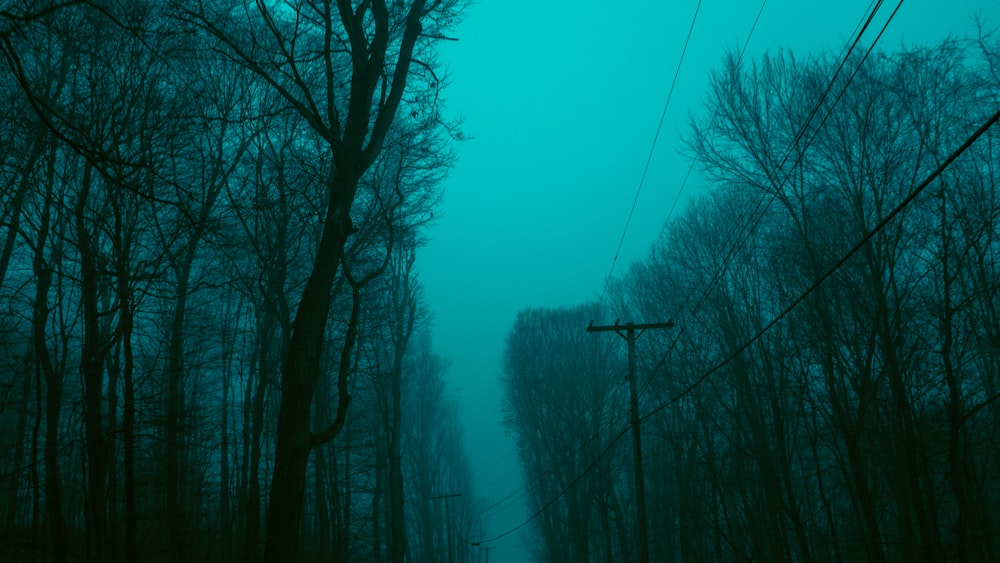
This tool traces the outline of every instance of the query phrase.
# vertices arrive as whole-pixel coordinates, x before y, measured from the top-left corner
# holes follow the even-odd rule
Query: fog
[[[1000,561],[1000,126],[1000,4],[995,0],[941,2],[663,1],[345,0],[9,0],[0,13],[0,561],[351,563],[750,561]]]
[[[709,74],[721,65],[725,54],[741,49],[762,5],[752,2],[675,3],[630,1],[616,3],[548,1],[531,3],[483,2],[474,5],[442,53],[451,80],[445,93],[449,112],[463,118],[462,131],[471,138],[457,145],[459,160],[444,184],[445,196],[427,246],[420,252],[419,270],[434,317],[435,349],[454,361],[449,375],[452,391],[461,399],[467,444],[478,495],[495,507],[489,516],[488,536],[501,535],[529,517],[516,447],[502,427],[501,393],[498,382],[503,345],[519,309],[572,306],[599,299],[612,266],[621,274],[632,261],[645,257],[679,200],[679,210],[705,183],[696,170],[680,192],[690,165],[682,140],[690,134],[689,116],[703,114]],[[869,2],[821,2],[767,1],[745,52],[749,58],[784,49],[801,58],[822,53],[840,53],[866,13]],[[997,2],[963,1],[950,3],[916,2],[903,4],[878,44],[887,55],[902,47],[939,41],[946,37],[976,36],[975,14],[996,25],[1000,12]],[[528,561],[518,532],[498,540],[490,561]],[[699,12],[654,151],[649,153],[696,7]],[[615,266],[616,251],[648,159],[650,165]],[[892,3],[861,43],[867,47],[896,3]]]

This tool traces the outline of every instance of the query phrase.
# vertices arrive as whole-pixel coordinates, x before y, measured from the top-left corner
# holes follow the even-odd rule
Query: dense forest
[[[994,127],[1000,108],[1000,42],[984,30],[981,36],[888,52],[803,56],[775,50],[752,60],[734,54],[714,73],[703,111],[693,118],[685,146],[709,185],[686,210],[668,222],[646,258],[614,280],[599,302],[567,308],[523,310],[508,334],[502,370],[507,426],[517,439],[533,514],[530,543],[539,561],[616,561],[675,561],[1000,561],[1000,242],[1000,128]],[[673,323],[673,328],[642,331],[634,340],[644,477],[638,484],[632,450],[626,342],[612,333],[586,331],[595,320],[627,336],[627,323]],[[649,545],[640,546],[636,490],[644,483]]]
[[[415,258],[453,158],[448,145],[460,133],[441,113],[435,46],[461,14],[455,0],[244,2],[164,2],[148,0],[15,1],[0,7],[0,310],[0,561],[382,561],[466,559],[480,530],[456,401],[445,389],[448,362],[433,351]]]

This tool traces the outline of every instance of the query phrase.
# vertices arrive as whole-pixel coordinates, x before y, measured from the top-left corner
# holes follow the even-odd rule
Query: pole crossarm
[[[630,322],[622,324],[617,321],[612,325],[607,325],[595,326],[592,321],[587,328],[587,332],[591,333],[602,332],[614,332],[628,341],[630,332],[636,339],[645,331],[651,329],[670,329],[676,326],[673,321],[654,323],[634,323]]]
[[[587,332],[598,332],[613,331],[617,332],[630,327],[636,330],[659,329],[668,329],[676,326],[673,321],[656,323],[634,323],[630,322],[624,324],[617,322],[613,325],[595,326],[591,323],[587,328]]]

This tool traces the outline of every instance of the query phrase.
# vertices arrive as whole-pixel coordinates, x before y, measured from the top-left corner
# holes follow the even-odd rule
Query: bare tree
[[[340,398],[337,411],[327,430],[314,435],[309,431],[310,408],[320,367],[321,353],[331,302],[331,292],[353,225],[350,214],[361,179],[378,157],[409,85],[415,64],[438,36],[429,29],[454,17],[457,2],[420,0],[391,4],[380,0],[356,5],[346,0],[334,3],[301,1],[281,10],[262,2],[247,10],[190,12],[189,17],[214,35],[234,60],[250,69],[284,98],[326,143],[334,166],[324,188],[325,208],[319,214],[323,227],[311,271],[298,303],[282,371],[277,446],[268,517],[268,534],[264,557],[265,561],[297,561],[308,454],[313,446],[333,438],[343,426],[349,399],[346,380],[337,384]],[[349,330],[344,345],[352,347],[354,334]],[[235,22],[236,13],[244,23]]]

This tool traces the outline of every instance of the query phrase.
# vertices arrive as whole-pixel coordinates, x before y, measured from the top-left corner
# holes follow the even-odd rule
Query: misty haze
[[[916,2],[441,0],[0,0],[0,562],[532,563],[1000,561],[1000,4],[995,0]]]

